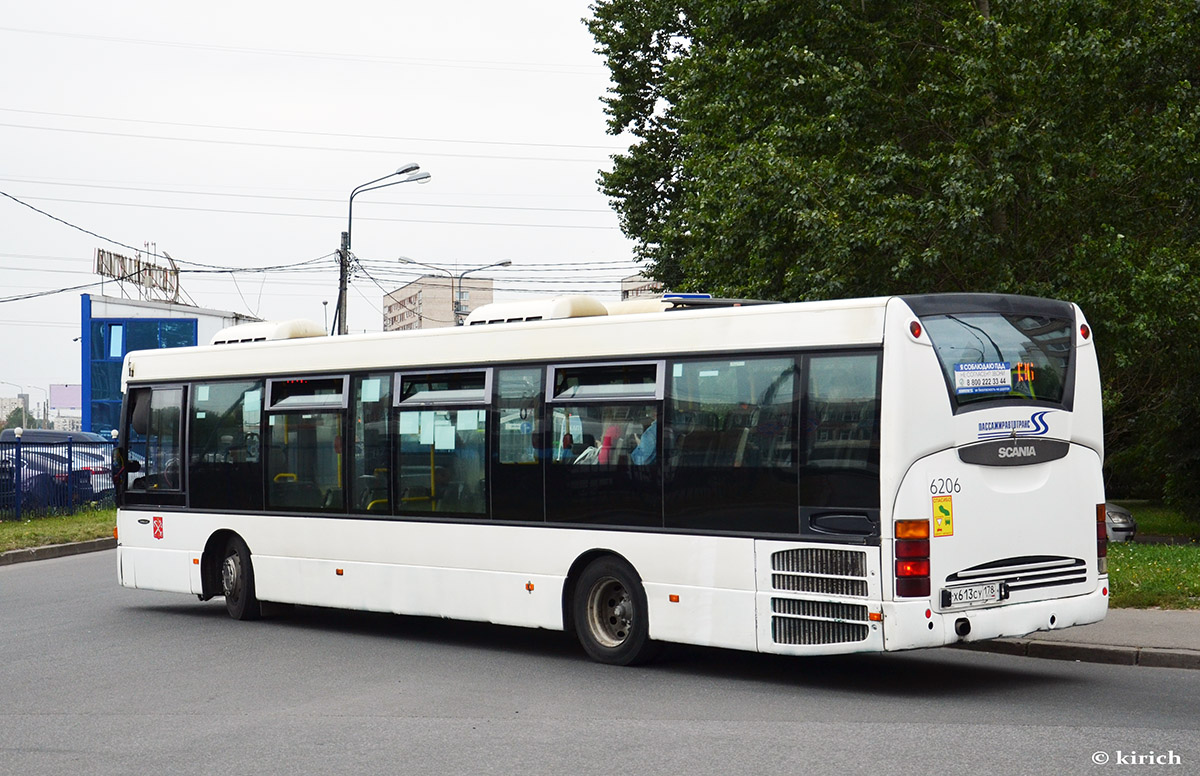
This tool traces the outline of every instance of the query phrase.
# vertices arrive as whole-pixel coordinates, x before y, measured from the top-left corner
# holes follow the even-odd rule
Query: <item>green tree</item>
[[[597,0],[588,24],[610,66],[614,85],[606,101],[610,132],[632,136],[632,145],[600,179],[649,274],[675,289],[790,300],[941,291],[998,291],[1064,298],[1081,304],[1096,331],[1105,382],[1110,484],[1115,492],[1165,494],[1200,516],[1200,403],[1191,387],[1200,376],[1200,230],[1196,200],[1200,178],[1200,5],[1169,0],[1051,0],[932,2],[729,0]]]
[[[0,423],[0,428],[14,428],[22,426],[27,420],[27,416],[23,414],[23,408],[17,407],[9,413],[7,417],[1,425]]]

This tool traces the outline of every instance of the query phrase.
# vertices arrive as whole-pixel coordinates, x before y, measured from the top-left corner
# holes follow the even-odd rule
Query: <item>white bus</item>
[[[1100,383],[1091,332],[1078,306],[1016,295],[955,294],[804,303],[723,306],[692,299],[645,304],[631,315],[585,299],[476,315],[460,328],[329,337],[296,325],[219,334],[214,345],[130,353],[124,362],[118,524],[118,575],[123,586],[221,597],[234,619],[255,619],[268,602],[454,618],[574,632],[592,659],[617,665],[645,661],[662,641],[794,655],[905,650],[1061,628],[1101,620],[1108,609]]]

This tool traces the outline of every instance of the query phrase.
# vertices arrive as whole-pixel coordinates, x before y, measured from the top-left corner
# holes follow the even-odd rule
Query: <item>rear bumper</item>
[[[1080,596],[939,613],[933,610],[928,601],[884,602],[884,650],[890,651],[939,646],[963,642],[981,641],[994,638],[1023,636],[1036,631],[1060,630],[1072,626],[1097,622],[1105,618],[1108,606],[1108,577],[1102,575],[1094,592]]]

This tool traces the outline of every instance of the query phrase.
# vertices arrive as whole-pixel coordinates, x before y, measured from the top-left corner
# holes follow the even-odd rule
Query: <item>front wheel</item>
[[[233,537],[227,543],[221,570],[222,588],[228,614],[236,620],[255,620],[261,616],[261,606],[255,595],[254,576],[250,552],[245,543],[238,537]]]
[[[573,615],[575,630],[584,649],[590,657],[598,662],[616,665],[631,665],[646,662],[657,654],[658,645],[649,638],[647,603],[644,589],[635,571],[628,563],[613,557],[604,557],[594,561],[584,569],[573,594]]]

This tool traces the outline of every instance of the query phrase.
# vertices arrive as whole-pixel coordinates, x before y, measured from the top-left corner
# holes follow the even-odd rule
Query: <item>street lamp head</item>
[[[409,162],[396,170],[396,175],[407,175],[419,171],[420,165],[414,162]]]
[[[495,266],[500,267],[506,267],[512,264],[512,260],[505,260],[496,264]]]
[[[418,173],[412,174],[405,178],[402,182],[415,182],[419,184],[424,184],[429,182],[432,176],[427,172],[420,172]]]

